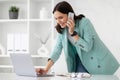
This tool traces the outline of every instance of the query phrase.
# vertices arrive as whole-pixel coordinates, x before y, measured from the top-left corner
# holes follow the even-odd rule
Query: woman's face
[[[58,11],[55,11],[54,14],[55,19],[57,23],[62,27],[60,28],[65,28],[66,27],[67,19],[68,18],[67,14],[64,14]]]

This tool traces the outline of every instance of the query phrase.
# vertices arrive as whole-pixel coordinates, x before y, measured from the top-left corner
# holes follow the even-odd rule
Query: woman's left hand
[[[68,29],[70,34],[72,34],[74,32],[74,28],[75,24],[74,20],[70,19],[68,19],[67,24]]]

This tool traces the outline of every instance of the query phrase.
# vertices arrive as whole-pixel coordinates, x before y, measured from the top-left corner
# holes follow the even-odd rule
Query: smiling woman
[[[120,64],[119,52],[120,54],[120,36],[119,38],[120,30],[119,32],[120,28],[120,24],[119,22],[120,18],[119,13],[120,15],[120,4],[119,6],[120,1],[118,0],[113,1],[111,0],[107,0],[103,1],[97,0],[92,1],[88,0],[77,0],[73,1],[71,0],[67,0],[73,7],[75,12],[77,13],[75,14],[81,14],[79,13],[85,14],[85,16],[89,18],[94,25],[96,27],[94,27],[102,41],[103,41],[110,50]],[[61,62],[62,63],[64,59],[60,58],[58,63],[58,60],[55,65],[55,72],[65,71],[64,69],[63,71],[63,66],[58,64]],[[119,68],[116,73],[119,77],[120,72],[120,68]],[[55,4],[56,4],[61,1],[63,0],[55,0]],[[58,70],[57,67],[61,67],[62,68]]]
[[[115,57],[114,57],[110,51],[104,43],[99,37],[93,25],[90,20],[83,15],[82,14],[78,15],[76,15],[71,5],[67,2],[66,1],[62,1],[58,3],[57,3],[53,10],[53,14],[56,20],[57,25],[55,27],[58,33],[57,40],[57,41],[54,48],[48,61],[48,63],[45,69],[38,68],[36,71],[39,73],[44,74],[46,74],[51,67],[59,58],[63,49],[66,60],[68,72],[72,73],[73,72],[77,73],[82,72],[93,74],[114,74],[117,69],[119,68],[119,64]],[[69,12],[70,12],[74,13],[74,18],[72,21],[71,17],[69,20],[68,16]]]

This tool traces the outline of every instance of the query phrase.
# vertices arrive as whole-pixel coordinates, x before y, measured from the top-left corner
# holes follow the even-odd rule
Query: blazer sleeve
[[[62,35],[60,34],[58,34],[56,42],[53,50],[51,54],[50,59],[54,62],[56,62],[61,54],[62,48],[63,48],[62,41]]]
[[[82,21],[81,19],[81,23],[82,24],[78,25],[80,30],[81,28],[83,32],[82,31],[83,35],[79,37],[81,38],[78,39],[78,42],[77,40],[75,44],[76,48],[80,48],[82,50],[86,52],[89,52],[91,49],[92,48],[94,39],[95,31],[91,22],[86,18],[85,17]]]

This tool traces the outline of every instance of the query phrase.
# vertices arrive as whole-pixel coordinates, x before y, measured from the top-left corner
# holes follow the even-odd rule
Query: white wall
[[[0,26],[0,44],[1,42],[1,37],[2,37],[1,33],[2,31],[1,30],[2,28]]]
[[[120,62],[120,35],[119,37],[120,33],[120,21],[119,23],[120,19],[120,4],[119,6],[120,0],[65,0],[67,1],[72,5],[74,10],[75,10],[76,14],[83,14],[90,19],[99,35],[102,40],[111,51],[115,57],[116,57],[119,62]],[[56,3],[60,1],[63,1],[61,0],[55,0],[55,4]]]

